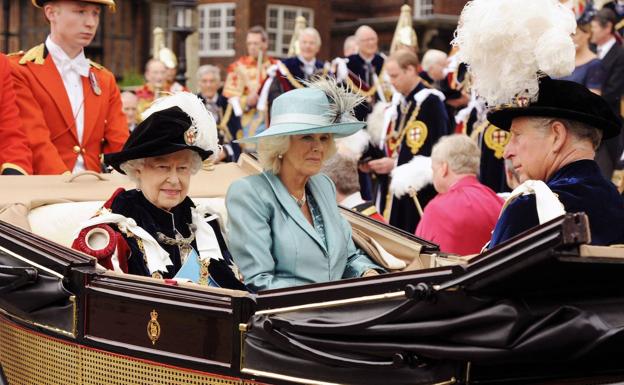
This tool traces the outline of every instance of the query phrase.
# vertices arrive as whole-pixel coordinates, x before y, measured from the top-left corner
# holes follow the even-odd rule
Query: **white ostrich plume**
[[[453,42],[459,49],[459,59],[467,64],[475,80],[473,85],[478,95],[484,98],[490,106],[511,103],[518,97],[524,97],[534,102],[537,98],[539,77],[546,75],[553,77],[562,77],[571,73],[575,65],[575,48],[571,36],[575,31],[576,25],[574,14],[557,0],[472,0],[467,3],[462,12]]]
[[[408,163],[398,166],[392,171],[390,189],[397,198],[399,198],[411,192],[417,192],[427,185],[433,182],[433,172],[431,166],[431,158],[425,156],[417,155]]]
[[[370,144],[370,137],[366,130],[362,129],[353,134],[349,136],[341,138],[338,138],[335,140],[338,153],[341,153],[343,156],[355,159],[357,161],[362,155],[366,150]]]
[[[220,153],[221,149],[218,143],[218,138],[216,124],[215,120],[211,113],[207,110],[203,102],[194,94],[187,92],[178,92],[168,96],[162,97],[154,101],[147,110],[143,111],[142,118],[144,120],[154,113],[174,107],[178,107],[190,117],[191,123],[191,127],[195,132],[195,140],[193,145],[212,152],[211,158],[215,158]]]

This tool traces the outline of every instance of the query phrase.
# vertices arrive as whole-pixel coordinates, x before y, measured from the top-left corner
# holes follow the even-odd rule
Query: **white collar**
[[[306,66],[310,66],[314,67],[316,62],[316,59],[313,59],[309,61],[306,61],[301,55],[297,55],[297,58]]]
[[[217,103],[219,95],[217,91],[214,96],[210,98],[202,95],[202,96],[206,101],[207,102]]]
[[[339,204],[344,207],[351,209],[354,207],[366,202],[362,199],[360,192],[356,192],[344,198]]]
[[[603,59],[616,42],[616,38],[612,37],[605,43],[597,46],[598,53],[599,59]]]
[[[48,36],[46,40],[45,44],[54,61],[61,75],[73,70],[74,71],[81,76],[86,77],[89,75],[90,63],[86,58],[83,50],[73,59],[69,58],[66,52]]]

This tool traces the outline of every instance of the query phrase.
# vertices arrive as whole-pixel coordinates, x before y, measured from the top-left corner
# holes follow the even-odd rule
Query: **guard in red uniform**
[[[5,55],[0,54],[0,174],[7,175],[32,174],[32,154],[19,117],[19,111],[16,105],[14,92],[9,63]]]
[[[92,40],[97,30],[101,9],[105,4],[113,11],[116,3],[112,0],[64,1],[32,0],[34,5],[42,8],[50,25],[50,33],[45,42],[29,50],[11,56],[12,72],[23,128],[27,135],[33,155],[33,170],[35,174],[60,174],[86,170],[101,171],[101,154],[120,151],[128,136],[128,129],[121,105],[120,93],[112,73],[101,66],[85,58],[84,49]]]

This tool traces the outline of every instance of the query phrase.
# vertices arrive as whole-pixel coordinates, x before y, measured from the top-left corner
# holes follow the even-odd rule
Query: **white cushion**
[[[60,203],[42,206],[36,208],[31,210],[28,215],[28,220],[31,227],[31,231],[36,234],[56,242],[62,245],[70,247],[73,241],[73,237],[79,227],[80,223],[92,217],[103,204],[103,201],[88,201],[86,202],[80,202]]]
[[[28,219],[32,232],[65,246],[70,247],[73,242],[73,237],[79,228],[81,223],[92,217],[103,205],[105,201],[87,201],[85,202],[79,202],[59,203],[41,206],[31,210],[28,215]],[[224,230],[227,222],[227,214],[224,198],[193,198],[194,203],[198,206],[203,205],[207,207],[210,213],[218,215],[221,221],[222,230]]]

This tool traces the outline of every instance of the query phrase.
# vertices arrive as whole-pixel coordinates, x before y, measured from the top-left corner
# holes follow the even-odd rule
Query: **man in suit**
[[[97,30],[101,9],[105,5],[114,10],[114,0],[60,1],[33,0],[35,6],[42,8],[50,26],[50,33],[45,42],[31,49],[25,53],[21,52],[11,57],[12,72],[20,115],[33,155],[33,170],[35,174],[61,174],[90,170],[98,172],[102,169],[101,156],[105,153],[119,151],[128,137],[128,129],[114,75],[100,65],[90,61],[84,56],[84,48],[92,42]]]
[[[20,175],[32,173],[32,153],[28,144],[27,138],[22,128],[19,112],[15,100],[15,93],[13,87],[13,82],[11,77],[10,66],[6,56],[0,53],[0,174],[5,175]]]
[[[594,17],[591,22],[592,35],[591,40],[597,47],[597,53],[602,62],[606,75],[602,90],[602,95],[606,100],[613,111],[619,116],[621,115],[621,97],[624,92],[624,49],[617,42],[615,36],[615,31],[616,17],[613,11],[607,8],[602,8]],[[610,179],[614,169],[619,159],[622,152],[622,135],[603,141],[596,154],[596,159],[604,176]]]
[[[238,135],[242,135],[242,130],[240,118],[233,113],[233,106],[228,101],[218,90],[222,85],[220,71],[218,67],[211,65],[203,65],[198,68],[197,75],[197,79],[200,91],[197,95],[203,102],[207,109],[213,116],[217,124],[219,141],[223,148],[221,154],[219,154],[218,161],[237,161],[241,151],[239,144],[234,142]]]

